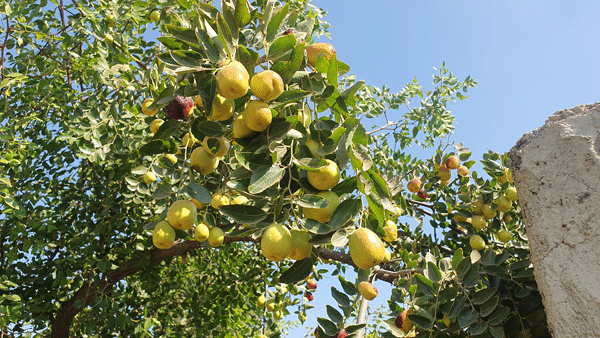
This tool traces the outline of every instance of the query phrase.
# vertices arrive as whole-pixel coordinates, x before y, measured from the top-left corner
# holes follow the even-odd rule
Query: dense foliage
[[[464,172],[475,164],[467,147],[444,142],[452,131],[453,116],[446,109],[447,102],[464,99],[476,82],[468,77],[461,82],[443,66],[434,75],[434,88],[425,92],[416,80],[395,94],[354,79],[342,55],[322,53],[306,53],[317,37],[328,34],[323,11],[304,1],[223,1],[219,6],[193,1],[7,1],[0,10],[1,22],[0,157],[0,328],[6,336],[120,336],[277,337],[293,324],[281,318],[296,311],[301,321],[309,308],[304,280],[322,275],[314,267],[321,260],[339,277],[340,286],[331,290],[337,306],[326,305],[328,317],[313,323],[321,335],[334,336],[343,328],[349,335],[403,336],[394,319],[407,308],[417,337],[548,337],[543,310],[533,275],[518,201],[511,195],[512,180],[504,156],[490,152],[481,159],[486,175]],[[246,137],[233,138],[232,126],[252,96],[250,91],[232,101],[235,114],[222,120],[215,120],[218,86],[216,74],[232,59],[239,61],[251,77],[266,68],[279,74],[286,88],[282,94],[269,102],[269,127]],[[194,199],[199,210],[195,224],[223,230],[226,238],[221,246],[197,240],[193,229],[177,229],[175,244],[163,250],[153,246],[153,231],[174,201]],[[312,250],[307,258],[272,263],[261,255],[261,233],[273,223],[308,232]],[[357,268],[348,252],[348,237],[361,226],[384,238],[389,221],[397,227],[398,238],[385,243],[391,259],[367,270]],[[341,178],[330,190],[343,200],[328,221],[307,218],[304,209],[325,208],[328,204],[307,177],[328,165],[327,159],[341,169]],[[385,332],[376,332],[375,325],[366,325],[366,300],[356,291],[359,281],[394,284],[389,300]],[[189,159],[205,138],[232,142],[213,171],[194,170]],[[166,117],[177,97],[189,97],[196,103],[186,118]],[[216,194],[230,200],[239,195],[246,198],[241,204],[216,206]],[[418,146],[432,150],[432,158],[418,159],[410,148]],[[459,158],[462,175],[446,168],[448,158]],[[469,241],[478,234],[485,247],[475,251]],[[154,99],[148,109],[161,111],[156,115],[141,110],[145,98]],[[420,178],[419,191],[408,191],[407,181]],[[190,133],[199,141],[186,147],[182,137]],[[358,269],[358,280],[346,280],[346,270]],[[148,127],[157,119],[165,120],[153,133]],[[484,227],[474,226],[475,217],[484,218]],[[509,231],[505,241],[497,235],[500,230]],[[316,141],[316,152],[307,146],[309,140]],[[267,307],[259,302],[266,295]]]

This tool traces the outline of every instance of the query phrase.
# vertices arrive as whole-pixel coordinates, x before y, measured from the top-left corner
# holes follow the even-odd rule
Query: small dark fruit
[[[191,113],[191,111],[195,104],[194,100],[190,97],[176,96],[176,98],[164,108],[165,110],[165,114],[169,117],[175,119],[184,119],[188,117]]]

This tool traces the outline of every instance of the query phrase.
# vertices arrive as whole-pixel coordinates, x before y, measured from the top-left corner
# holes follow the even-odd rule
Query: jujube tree
[[[93,335],[145,336],[150,335],[239,337],[264,335],[276,338],[290,326],[282,318],[293,311],[304,322],[322,266],[331,266],[341,284],[331,290],[338,307],[327,305],[327,316],[313,325],[318,336],[396,336],[439,337],[547,335],[541,300],[535,284],[517,196],[504,155],[489,152],[481,162],[488,179],[475,172],[468,148],[445,141],[454,128],[446,103],[466,98],[465,93],[477,83],[469,77],[460,82],[443,65],[434,76],[434,89],[425,92],[415,80],[397,94],[357,81],[332,44],[314,41],[328,26],[321,11],[304,1],[239,1],[223,1],[218,8],[206,3],[112,3],[6,4],[2,66],[2,114],[2,222],[0,242],[1,279],[0,324],[8,335],[32,330],[55,337]],[[377,315],[384,326],[367,325],[368,302],[375,297],[389,297],[389,312]],[[414,145],[433,150],[431,158],[419,159],[409,152]],[[377,283],[392,283],[392,294],[377,294]],[[159,44],[148,37],[147,27],[160,27]],[[404,107],[407,111],[394,121],[387,112]],[[357,280],[346,280],[348,268],[358,271]]]

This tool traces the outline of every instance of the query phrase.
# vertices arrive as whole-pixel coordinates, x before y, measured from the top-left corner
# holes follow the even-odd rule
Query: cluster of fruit
[[[468,223],[476,230],[483,230],[489,221],[497,217],[499,211],[504,212],[503,222],[508,223],[511,217],[505,213],[512,210],[513,202],[518,200],[517,191],[514,186],[508,186],[499,197],[494,200],[487,203],[481,198],[473,199],[469,212],[473,217],[466,217],[457,213],[452,217],[456,223],[464,222]],[[461,176],[468,176],[469,172],[467,166],[461,166],[459,158],[454,155],[450,155],[447,159],[444,165],[439,165],[437,175],[442,185],[448,185],[451,178],[451,169],[457,169],[457,173]],[[417,177],[409,181],[407,185],[408,190],[423,199],[427,198],[428,194],[422,189],[422,180]],[[470,246],[475,250],[481,250],[485,248],[485,242],[482,237],[477,234],[473,234],[470,238]],[[511,233],[505,229],[499,229],[494,235],[500,242],[505,243],[509,242],[512,237]],[[508,168],[504,168],[501,176],[498,176],[498,181],[501,185],[507,182],[513,183],[512,176]],[[466,230],[459,225],[458,229],[464,232]],[[456,209],[461,209],[459,204]],[[450,213],[453,208],[449,208]]]
[[[246,102],[243,112],[234,119],[231,128],[231,134],[234,139],[243,139],[268,129],[272,120],[272,113],[268,103],[278,98],[284,92],[284,84],[280,75],[272,70],[265,70],[250,77],[244,65],[237,60],[226,60],[220,64],[216,74],[217,92],[212,102],[210,119],[214,121],[226,121],[232,118],[235,112],[235,99],[245,96],[250,89],[255,98]],[[269,260],[280,261],[287,257],[296,260],[305,259],[311,252],[310,235],[305,230],[291,230],[280,224],[273,224],[264,231],[261,242],[262,254]],[[177,155],[182,153],[182,149],[192,148],[189,166],[204,176],[218,169],[219,160],[226,155],[232,145],[226,137],[205,137],[200,146],[195,147],[199,140],[189,131],[181,139],[181,145],[176,154],[165,155],[173,164],[177,163]],[[197,215],[197,209],[203,208],[204,204],[194,199],[177,201],[169,208],[167,221],[158,222],[153,233],[153,242],[157,248],[166,249],[173,245],[175,237],[175,229],[188,230],[193,226]],[[340,171],[335,161],[327,160],[327,166],[321,170],[308,172],[309,182],[317,189],[324,191],[320,195],[329,202],[327,208],[317,209],[305,208],[305,214],[322,222],[328,222],[334,210],[339,204],[339,197],[329,190],[339,182]],[[202,98],[198,95],[195,100],[190,97],[177,96],[164,109],[164,114],[171,119],[188,119],[193,113],[194,107],[203,108]],[[210,246],[217,247],[221,245],[224,237],[223,231],[217,227],[210,228],[205,222],[201,222],[194,231],[196,240],[201,241],[209,240]],[[212,195],[211,206],[216,209],[223,205],[245,204],[248,200],[245,196],[238,196],[230,203],[230,196],[223,190]],[[308,63],[313,65],[318,53],[330,53],[325,55],[329,60],[335,51],[330,44],[318,43],[307,49]],[[158,112],[153,99],[149,98],[142,103],[142,112],[147,116],[155,116]],[[166,120],[156,117],[150,124],[149,129],[155,135]],[[155,172],[149,171],[142,177],[145,184],[152,184],[157,178]]]

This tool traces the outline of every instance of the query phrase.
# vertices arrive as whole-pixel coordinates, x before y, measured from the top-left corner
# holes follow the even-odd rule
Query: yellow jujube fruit
[[[248,201],[249,201],[247,197],[240,195],[241,196],[237,196],[232,200],[231,205],[242,205],[248,203]]]
[[[233,123],[232,129],[233,133],[233,137],[238,139],[241,138],[245,138],[254,135],[255,133],[253,130],[248,127],[246,123],[244,118],[244,114],[239,114],[236,118]]]
[[[378,236],[374,232],[369,229],[360,227],[349,236],[349,251],[353,262],[361,269],[369,269],[382,262],[385,257],[385,248],[384,244]]]
[[[229,99],[236,99],[243,96],[247,93],[249,85],[249,75],[245,67],[238,61],[233,60],[225,62],[224,66],[220,68],[216,75],[217,87],[218,94]]]
[[[307,61],[310,66],[315,67],[317,58],[319,54],[323,54],[327,60],[331,60],[336,53],[334,46],[330,43],[316,43],[309,45],[306,49],[307,57]]]
[[[167,220],[171,226],[177,229],[183,230],[187,230],[191,228],[194,224],[196,220],[197,216],[197,209],[195,205],[192,201],[188,200],[178,200],[173,203],[168,210],[167,215]]]
[[[223,205],[229,205],[230,201],[229,196],[219,192],[218,192],[212,195],[211,203],[211,206],[216,209],[218,209]]]
[[[207,175],[213,172],[217,169],[219,162],[219,158],[211,156],[203,147],[196,147],[192,152],[190,156],[190,164],[192,168],[198,172],[203,175]]]
[[[213,247],[218,247],[222,245],[224,241],[224,233],[222,229],[218,227],[214,227],[209,230],[208,243]]]
[[[143,179],[144,182],[149,185],[153,183],[156,179],[156,175],[154,172],[150,171],[149,171],[144,174]]]
[[[256,74],[251,78],[250,83],[250,87],[254,95],[261,100],[266,101],[271,101],[277,98],[283,93],[284,89],[284,85],[281,76],[277,73],[271,70],[265,70],[261,72]]]
[[[218,121],[225,121],[229,119],[233,115],[235,107],[235,103],[232,99],[228,99],[218,94],[214,98],[212,106],[211,119]]]
[[[310,236],[307,231],[295,230],[291,230],[291,249],[288,255],[288,257],[294,260],[301,260],[310,256],[313,247],[310,242]]]
[[[320,222],[329,222],[334,212],[340,203],[340,198],[333,192],[328,190],[320,192],[315,195],[325,199],[328,203],[326,207],[322,208],[311,208],[303,207],[302,209],[305,217],[316,220]]]
[[[182,146],[190,148],[194,146],[193,145],[199,141],[192,133],[186,133],[182,138]]]
[[[146,99],[145,99],[142,104],[142,110],[143,114],[148,115],[146,116],[151,116],[155,115],[158,111],[157,109],[151,110],[149,108],[154,102],[154,100],[150,98]]]
[[[272,224],[263,232],[261,240],[261,249],[263,256],[269,260],[276,262],[280,261],[287,257],[291,250],[292,240],[290,231],[282,224]]]
[[[395,222],[390,220],[387,220],[384,225],[384,229],[386,233],[386,235],[383,239],[387,242],[392,242],[396,240],[398,236],[398,230],[397,226]]]
[[[247,104],[243,113],[245,122],[248,128],[254,131],[259,132],[266,130],[270,125],[272,121],[272,114],[268,104],[262,101],[256,100],[250,100]]]
[[[201,223],[195,228],[194,235],[194,239],[199,242],[203,242],[208,239],[210,230],[206,224],[202,223]]]
[[[160,221],[155,227],[153,231],[152,238],[154,246],[160,249],[165,249],[170,248],[174,244],[175,236],[175,232],[174,228],[170,226],[168,222],[164,221]]]
[[[152,121],[149,127],[150,131],[154,134],[158,131],[160,127],[164,122],[164,120],[160,119],[156,119]]]
[[[327,165],[321,169],[315,170],[311,170],[307,172],[307,177],[310,184],[315,188],[319,190],[328,190],[336,186],[339,181],[340,177],[340,170],[338,166],[333,160],[325,159]]]
[[[202,145],[209,154],[214,157],[222,157],[226,154],[230,147],[230,142],[224,137],[208,137],[208,136],[203,139]]]

